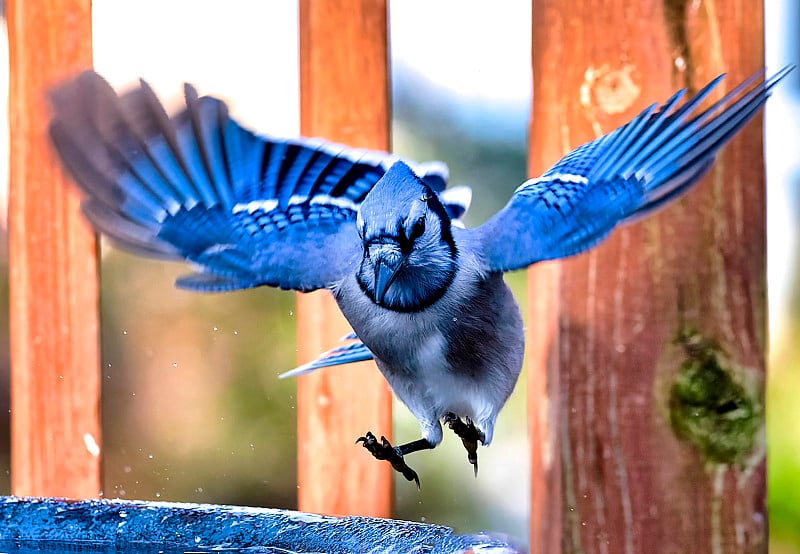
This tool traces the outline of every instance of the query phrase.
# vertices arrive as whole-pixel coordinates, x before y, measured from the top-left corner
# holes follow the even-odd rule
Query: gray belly
[[[459,287],[458,282],[435,304],[425,310],[414,313],[393,312],[374,304],[365,297],[355,283],[345,283],[337,293],[337,299],[343,312],[362,341],[374,353],[379,368],[397,396],[419,420],[437,420],[449,411],[476,421],[494,418],[513,390],[521,368],[524,345],[524,336],[519,308],[500,274],[491,274],[485,280],[473,281],[469,287]]]

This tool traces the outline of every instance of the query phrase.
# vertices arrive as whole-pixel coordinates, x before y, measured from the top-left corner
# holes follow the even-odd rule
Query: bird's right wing
[[[194,290],[219,291],[267,285],[304,291],[331,286],[351,270],[361,249],[354,223],[359,204],[397,158],[386,153],[357,150],[315,139],[281,139],[253,134],[229,117],[225,103],[212,97],[199,97],[190,85],[185,86],[185,109],[170,118],[146,82],[120,96],[97,74],[89,70],[56,87],[50,94],[54,111],[49,130],[58,154],[84,193],[82,208],[89,221],[121,247],[147,256],[190,261],[200,272],[179,279],[178,286]],[[411,165],[436,192],[444,194],[448,171],[442,163]],[[467,208],[454,201],[449,207],[458,215]]]
[[[708,171],[717,152],[761,109],[771,90],[793,67],[787,67],[764,81],[759,73],[737,86],[707,110],[696,113],[700,103],[720,81],[722,76],[715,79],[684,104],[677,106],[685,91],[679,91],[656,111],[657,105],[651,106],[627,124],[572,151],[540,177],[522,184],[505,207],[484,224],[466,234],[480,253],[485,270],[504,271],[523,268],[535,262],[574,255],[592,247],[605,238],[617,224],[638,219],[681,195]]]

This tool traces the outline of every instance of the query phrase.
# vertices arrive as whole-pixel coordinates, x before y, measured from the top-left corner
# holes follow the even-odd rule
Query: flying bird
[[[439,445],[445,424],[460,437],[477,476],[477,445],[490,445],[498,415],[515,386],[523,361],[524,335],[519,308],[503,278],[505,272],[583,252],[599,243],[619,224],[636,220],[682,195],[711,168],[716,153],[762,108],[772,88],[791,70],[789,66],[766,80],[762,72],[739,84],[705,110],[701,105],[723,78],[719,76],[686,101],[682,89],[661,105],[653,104],[623,126],[573,150],[542,175],[520,184],[504,208],[476,228],[464,228],[459,219],[469,207],[470,195],[466,187],[447,188],[447,166],[438,162],[419,164],[382,152],[359,150],[317,139],[273,137],[252,132],[230,117],[224,101],[199,95],[191,85],[184,86],[185,107],[170,118],[147,82],[119,95],[99,74],[88,70],[57,86],[50,94],[53,111],[49,132],[59,156],[83,192],[82,211],[95,228],[122,248],[145,256],[190,262],[197,271],[177,280],[177,287],[202,292],[230,291],[265,285],[299,291],[329,289],[353,330],[351,341],[284,375],[298,375],[328,366],[373,359],[391,388],[420,423],[421,439],[396,446],[370,432],[357,439],[376,459],[385,460],[419,487],[418,474],[404,461],[407,454]]]

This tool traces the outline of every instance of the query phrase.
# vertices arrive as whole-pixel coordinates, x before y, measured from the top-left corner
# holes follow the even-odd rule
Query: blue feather
[[[354,223],[358,207],[396,158],[386,153],[356,150],[315,139],[284,139],[256,135],[231,120],[225,103],[210,97],[200,97],[191,85],[184,86],[185,109],[170,119],[146,82],[119,97],[97,73],[85,72],[55,89],[51,95],[55,113],[49,129],[54,143],[64,162],[86,194],[83,213],[120,246],[143,254],[188,260],[218,278],[182,278],[177,284],[199,290],[216,290],[263,285],[304,290],[332,286],[345,275],[360,250]],[[421,175],[435,183],[440,191],[446,183],[447,171],[442,164],[418,165]],[[334,257],[321,255],[332,250],[341,254]]]
[[[359,339],[359,341],[331,349],[321,354],[314,360],[289,371],[282,373],[278,378],[284,378],[295,377],[305,375],[321,368],[345,364],[373,359],[373,355],[365,345]],[[354,334],[350,334],[345,339],[356,338]]]
[[[476,230],[476,242],[481,245],[483,262],[488,270],[504,271],[526,267],[534,262],[577,254],[597,244],[619,223],[634,221],[681,195],[708,171],[717,152],[761,109],[771,90],[793,67],[787,67],[765,81],[760,72],[735,87],[709,108],[698,113],[699,105],[721,81],[723,76],[715,78],[692,98],[678,106],[686,91],[678,91],[660,107],[650,106],[624,126],[573,150],[537,179],[533,179],[520,186],[505,208]]]

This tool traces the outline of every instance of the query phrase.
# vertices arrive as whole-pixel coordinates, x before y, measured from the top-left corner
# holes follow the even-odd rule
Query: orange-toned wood
[[[560,551],[590,553],[677,552],[767,552],[763,431],[749,455],[734,463],[715,462],[689,443],[678,438],[670,423],[670,392],[683,364],[707,356],[706,369],[718,363],[728,375],[744,384],[762,418],[765,357],[765,203],[760,116],[723,151],[710,175],[686,198],[641,223],[620,228],[597,249],[562,263],[557,289],[560,307],[558,338],[549,357],[550,369],[539,378],[557,384],[558,393],[544,396],[557,410],[560,494],[550,501],[560,509]],[[534,0],[534,83],[531,168],[535,175],[570,149],[622,124],[655,100],[663,101],[678,87],[695,90],[723,71],[729,73],[716,97],[763,66],[763,4],[758,1],[703,2],[632,0],[609,0],[600,6],[593,0]],[[544,522],[532,522],[532,552],[555,552],[547,524],[559,524],[546,514]],[[689,332],[697,339],[693,354],[674,339]],[[532,487],[548,490],[541,471]]]
[[[532,266],[528,271],[528,319],[526,346],[529,367],[528,376],[528,414],[529,442],[531,446],[530,469],[531,500],[530,507],[530,551],[536,553],[556,553],[560,551],[561,539],[561,479],[559,427],[558,384],[557,360],[553,359],[558,353],[552,346],[556,344],[558,331],[558,302],[560,267],[559,262],[547,262]]]
[[[99,401],[100,389],[96,247],[93,233],[80,217],[77,198],[55,158],[46,135],[48,113],[45,92],[50,85],[91,64],[91,4],[89,0],[10,0],[7,5],[10,63],[9,117],[10,127],[10,179],[9,222],[12,425],[12,492],[17,495],[36,495],[81,498],[98,496],[101,486]]]
[[[386,3],[382,0],[301,0],[299,5],[300,27],[300,77],[301,131],[304,136],[319,136],[356,147],[384,150],[389,148],[389,101]],[[378,461],[353,442],[368,430],[391,437],[391,396],[387,385],[371,362],[323,370],[298,380],[298,458],[299,506],[301,510],[330,514],[354,514],[387,517],[391,512],[391,466]],[[300,362],[306,362],[337,343],[350,329],[327,291],[298,296],[298,354]]]

